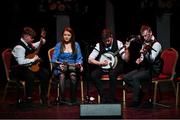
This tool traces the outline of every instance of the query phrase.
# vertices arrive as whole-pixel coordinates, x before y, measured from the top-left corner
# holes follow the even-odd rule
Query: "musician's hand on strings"
[[[35,60],[33,61],[39,61],[40,59],[38,55],[35,55],[33,59]]]
[[[142,62],[139,57],[138,59],[137,57],[136,64],[140,64]]]
[[[108,61],[106,60],[105,60],[99,64],[102,66],[104,66],[108,65]]]
[[[148,52],[144,49],[141,49],[140,52],[142,54],[146,54]]]
[[[142,53],[139,58],[136,60],[136,64],[140,64],[144,59],[144,55]]]
[[[65,65],[64,64],[60,64],[59,66],[62,71],[66,70],[65,69]]]

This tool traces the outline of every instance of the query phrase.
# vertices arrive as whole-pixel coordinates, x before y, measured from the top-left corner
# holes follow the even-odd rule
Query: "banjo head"
[[[104,60],[108,61],[108,65],[100,67],[103,69],[110,69],[110,68],[114,69],[117,64],[117,57],[112,54],[114,53],[111,52],[106,53],[102,54],[99,60],[101,62],[106,61]]]

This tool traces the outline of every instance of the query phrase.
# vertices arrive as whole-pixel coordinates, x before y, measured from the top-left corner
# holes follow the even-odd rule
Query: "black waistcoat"
[[[24,49],[25,47],[25,56],[26,56],[35,52],[35,48],[31,45],[26,46],[21,40],[20,43],[19,41],[17,45],[19,45],[23,47]],[[18,62],[16,61],[14,56],[12,56],[11,63],[12,68],[13,66],[17,66],[18,64]]]
[[[115,53],[115,52],[119,51],[118,46],[117,41],[118,40],[113,40],[112,48],[109,50],[104,49],[106,48],[104,44],[103,43],[102,41],[100,44],[100,53],[97,58],[99,59],[102,54],[109,52]],[[118,59],[118,64],[121,60],[122,62],[122,59],[120,55],[119,56],[119,52],[118,53],[117,55],[116,55]]]
[[[150,58],[150,54],[152,54],[151,51],[151,49],[147,52],[149,52],[149,56],[147,57],[145,57],[144,62],[144,67],[150,70],[150,74],[151,72],[152,76],[156,76],[159,75],[162,69],[163,65],[163,60],[161,58],[161,52],[159,53],[153,62],[151,62]],[[153,44],[157,42],[157,40],[156,40],[151,44],[151,48],[152,48]]]

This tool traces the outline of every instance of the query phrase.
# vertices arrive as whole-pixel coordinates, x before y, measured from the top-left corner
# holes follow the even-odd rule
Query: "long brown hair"
[[[69,27],[65,27],[62,33],[62,38],[60,42],[62,43],[62,47],[60,49],[60,53],[63,53],[65,49],[65,43],[63,35],[65,31],[66,31],[70,32],[72,36],[70,40],[71,44],[72,52],[73,54],[76,53],[75,44],[75,35],[73,30],[71,30],[73,29]]]

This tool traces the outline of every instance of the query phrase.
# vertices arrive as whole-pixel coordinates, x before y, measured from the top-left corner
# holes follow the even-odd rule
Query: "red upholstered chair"
[[[54,48],[52,48],[48,50],[48,57],[50,64],[50,69],[52,72],[53,66],[51,62],[51,60],[54,50]],[[53,75],[52,75],[49,82],[48,93],[48,99],[50,95],[51,86],[52,82],[52,79],[55,79]],[[57,93],[59,97],[59,90],[57,90]]]
[[[10,75],[11,69],[11,59],[12,55],[11,51],[13,51],[9,48],[5,49],[2,53],[2,59],[4,66],[6,77],[7,82],[6,83],[3,94],[2,101],[4,101],[6,97],[8,90],[8,89],[13,88],[17,89],[17,87],[22,87],[24,91],[24,95],[25,93],[25,82],[23,81],[17,82],[16,78],[15,78]]]
[[[152,82],[154,83],[154,92],[153,103],[154,107],[156,105],[160,105],[165,107],[169,107],[166,105],[164,105],[156,102],[157,94],[157,92],[158,84],[164,82],[171,82],[174,90],[176,94],[176,89],[175,84],[173,80],[174,80],[176,65],[178,58],[178,54],[177,50],[176,50],[173,48],[168,48],[164,50],[163,49],[161,56],[162,60],[163,58],[164,65],[163,63],[163,68],[161,73],[158,77],[154,78],[153,78]]]
[[[52,72],[53,67],[53,63],[51,61],[54,50],[54,48],[52,48],[48,50],[48,56],[50,64],[50,68]],[[80,79],[81,93],[81,100],[83,103],[84,99],[84,92],[83,81],[82,76],[81,74]],[[52,77],[51,77],[48,89],[48,97],[49,97],[51,89],[51,84],[53,79],[57,79],[52,75]],[[59,90],[59,85],[57,85],[57,97],[61,96],[60,95]]]
[[[107,75],[102,75],[101,80],[105,81],[109,80],[109,76]],[[123,80],[123,75],[122,74],[118,76],[117,79],[119,81]],[[123,89],[123,101],[125,104],[125,89]],[[100,95],[98,95],[98,103],[100,103]],[[123,83],[123,85],[125,85],[124,81],[122,81]]]

